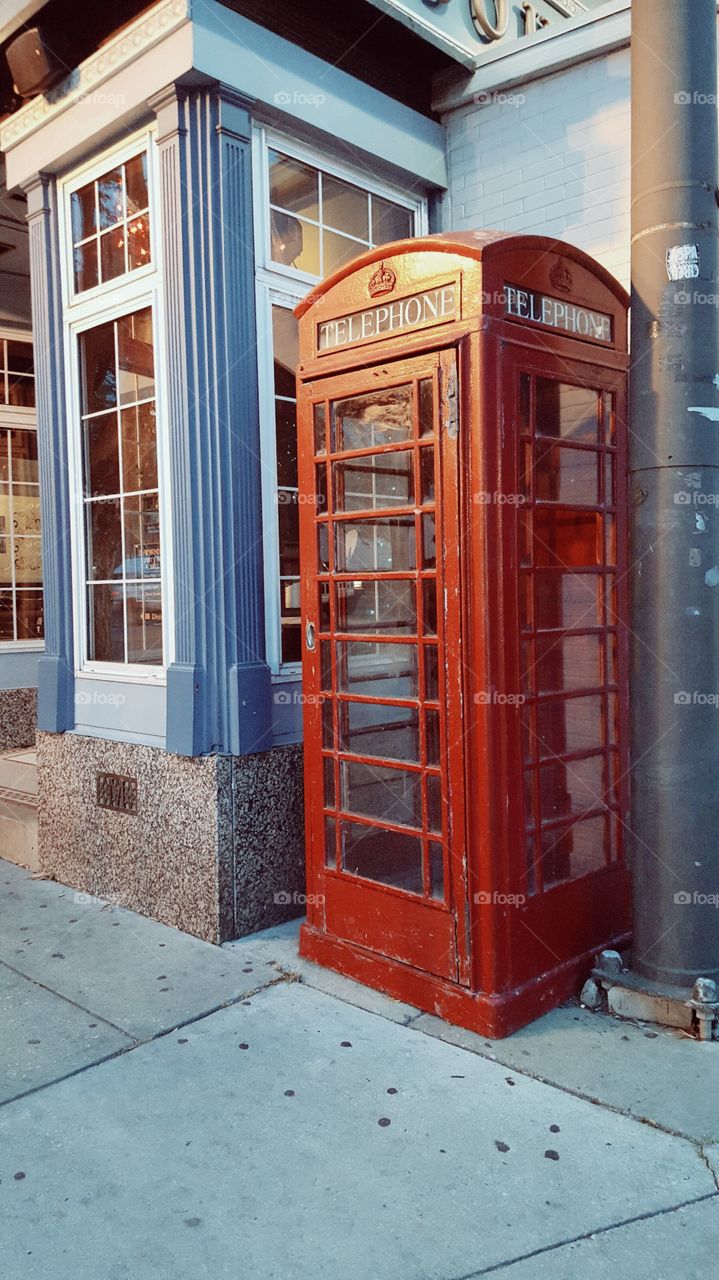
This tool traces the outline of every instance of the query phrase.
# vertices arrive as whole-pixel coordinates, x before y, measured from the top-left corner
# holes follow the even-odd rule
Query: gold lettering
[[[376,321],[375,332],[379,333],[384,332],[385,324],[389,317],[389,309],[385,306],[380,306],[376,312]]]
[[[437,318],[438,312],[438,303],[437,290],[434,295],[428,294],[422,295],[422,306],[423,318],[426,319],[429,313],[432,318]]]
[[[534,5],[530,3],[524,3],[522,6],[524,18],[524,35],[533,34],[545,27],[549,26],[549,19],[540,15]]]
[[[529,296],[527,292],[520,289],[517,294],[517,314],[522,318],[528,318],[529,300]]]
[[[406,301],[405,308],[405,324],[410,325],[415,325],[419,323],[422,315],[421,303],[419,297],[412,297]]]
[[[400,302],[394,302],[388,307],[389,315],[389,324],[390,330],[397,328],[403,327],[403,319],[402,310],[403,304]]]
[[[506,35],[509,24],[509,9],[508,0],[492,0],[495,12],[495,23],[491,21],[487,14],[487,6],[488,0],[470,0],[470,9],[474,24],[478,31],[491,41],[499,40]]]
[[[357,312],[332,320],[318,323],[317,330],[318,350],[323,351],[365,340],[398,330],[427,325],[455,315],[457,307],[456,287],[453,283],[407,297],[361,312]],[[516,294],[516,289],[508,285],[509,294]]]

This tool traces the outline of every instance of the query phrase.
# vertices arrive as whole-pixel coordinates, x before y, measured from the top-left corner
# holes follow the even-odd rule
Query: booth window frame
[[[17,431],[28,431],[37,437],[37,412],[35,406],[17,406],[2,402],[0,406],[0,432]],[[33,639],[8,639],[0,640],[0,653],[39,651],[43,651],[45,647],[44,634]],[[0,325],[0,342],[11,341],[26,343],[33,347],[33,336],[31,330],[19,330]],[[16,629],[16,589],[13,585],[13,622]],[[40,500],[40,488],[38,484],[38,503]],[[41,588],[44,597],[44,586],[41,580]],[[8,495],[12,500],[12,487]]]
[[[266,659],[274,678],[281,680],[300,679],[302,661],[282,662],[282,627],[280,597],[279,493],[292,491],[279,485],[276,439],[272,310],[274,306],[292,310],[322,278],[272,260],[270,229],[270,152],[275,150],[319,170],[322,174],[361,187],[363,191],[392,202],[408,210],[414,218],[413,236],[428,234],[428,199],[421,188],[415,193],[369,175],[358,168],[338,162],[321,150],[263,126],[256,126],[253,131],[253,169],[256,278],[257,341],[261,452],[266,638]],[[358,254],[364,251],[364,246],[358,246]]]
[[[146,128],[97,155],[58,183],[58,211],[63,307],[63,325],[70,496],[74,648],[76,676],[152,685],[165,685],[167,669],[174,657],[173,561],[170,510],[170,463],[166,411],[167,395],[158,184],[155,128]],[[149,307],[152,315],[160,544],[161,549],[162,665],[96,660],[89,657],[89,626],[87,552],[83,482],[80,339],[84,332]],[[75,191],[142,152],[146,151],[151,262],[81,292],[75,291],[71,199]]]

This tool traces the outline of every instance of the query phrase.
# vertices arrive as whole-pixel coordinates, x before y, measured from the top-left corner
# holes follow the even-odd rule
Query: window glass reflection
[[[273,148],[269,152],[269,189],[270,257],[273,262],[314,276],[326,276],[369,248],[412,235],[414,212],[389,199],[373,195],[354,183],[337,177]]]
[[[13,429],[0,431],[0,642],[37,641],[43,639],[43,604],[39,490],[37,466],[37,439],[34,431]]]
[[[147,153],[143,152],[111,170],[72,193],[70,198],[75,292],[80,293],[146,265],[151,261]]]
[[[144,308],[81,334],[79,349],[82,397],[86,550],[88,585],[88,656],[95,661],[157,665],[163,664],[162,630],[161,557],[153,344],[151,308]]]

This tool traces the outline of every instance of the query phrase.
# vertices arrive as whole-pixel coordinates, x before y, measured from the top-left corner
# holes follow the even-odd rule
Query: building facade
[[[150,6],[124,2],[100,29],[90,24],[57,84],[22,103],[9,92],[0,138],[13,210],[26,198],[35,365],[16,343],[29,337],[28,290],[15,287],[12,315],[0,309],[0,342],[7,399],[0,407],[5,478],[8,570],[0,586],[0,686],[15,690],[7,704],[29,742],[35,696],[38,687],[39,859],[46,874],[217,942],[301,914],[304,887],[297,458],[294,409],[297,328],[293,309],[317,282],[368,248],[427,231],[493,229],[550,234],[585,249],[627,284],[629,259],[629,1],[359,0],[336,15],[314,0],[298,16],[291,4],[164,0]],[[17,399],[35,370],[45,603],[41,608],[33,406]],[[18,6],[27,23],[52,34],[60,4]]]
[[[428,229],[432,192],[446,188],[444,130],[431,111],[393,81],[381,50],[367,49],[365,79],[339,69],[294,41],[213,0],[161,0],[107,38],[48,94],[35,97],[8,116],[1,132],[10,189],[27,195],[42,486],[46,648],[38,660],[39,857],[44,872],[88,892],[112,898],[209,939],[220,940],[301,912],[303,873],[298,515],[294,422],[295,304],[322,277],[369,246]]]

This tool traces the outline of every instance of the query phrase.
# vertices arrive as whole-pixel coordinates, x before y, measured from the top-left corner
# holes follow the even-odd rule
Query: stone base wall
[[[304,915],[305,871],[304,799],[303,792],[303,751],[300,745],[275,748],[267,753],[233,758],[235,915],[237,937]]]
[[[302,748],[284,747],[250,757],[211,756],[192,758],[171,755],[156,748],[75,735],[40,733],[38,737],[39,862],[44,873],[81,891],[111,900],[216,944],[292,917],[304,911],[297,899],[304,886],[304,838],[302,820]],[[97,773],[117,774],[137,780],[137,814],[120,813],[97,806]]]
[[[0,689],[0,752],[34,746],[37,726],[37,690],[34,688]]]

